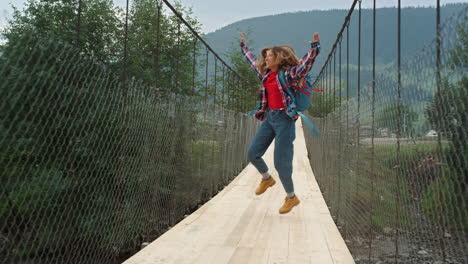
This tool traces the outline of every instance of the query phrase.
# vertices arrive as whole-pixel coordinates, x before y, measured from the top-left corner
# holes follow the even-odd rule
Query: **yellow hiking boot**
[[[261,181],[255,192],[257,196],[265,192],[268,188],[272,186],[276,183],[274,179],[270,176],[267,180],[263,179]]]
[[[285,197],[285,202],[281,208],[279,209],[279,213],[281,214],[285,214],[291,211],[293,207],[298,205],[300,202],[300,201],[297,197],[297,195],[296,195],[292,198]]]

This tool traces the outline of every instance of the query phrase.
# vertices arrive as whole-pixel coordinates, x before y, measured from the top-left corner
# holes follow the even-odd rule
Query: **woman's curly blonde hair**
[[[276,62],[278,65],[278,70],[285,70],[291,66],[295,66],[299,64],[299,60],[295,53],[294,49],[288,45],[279,45],[281,46],[266,47],[261,50],[260,58],[257,62],[257,68],[263,76],[265,72],[266,68],[266,64],[265,59],[267,55],[267,51],[270,49],[276,58]]]

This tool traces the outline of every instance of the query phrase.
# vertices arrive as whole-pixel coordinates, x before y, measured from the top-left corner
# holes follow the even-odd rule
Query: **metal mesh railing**
[[[142,0],[118,9],[110,1],[80,0],[76,1],[46,1],[30,4],[26,12],[18,14],[4,33],[5,41],[0,50],[0,263],[118,263],[138,251],[143,243],[152,241],[212,197],[238,174],[247,163],[245,150],[259,123],[239,113],[253,107],[247,99],[249,86],[202,40],[188,22],[182,19],[183,8],[156,1]]]
[[[374,0],[374,15],[371,21],[361,21],[361,1],[354,1],[336,43],[314,85],[325,88],[325,95],[319,96],[317,105],[311,109],[310,114],[321,130],[321,137],[312,137],[309,133],[305,133],[312,168],[331,213],[354,258],[357,263],[466,263],[468,242],[467,236],[468,226],[468,137],[468,78],[466,68],[467,44],[467,7],[441,24],[438,0],[434,20],[435,33],[433,42],[427,44],[424,49],[409,57],[403,58],[399,55],[406,39],[401,39],[401,9],[399,5],[395,14],[398,27],[394,42],[387,45],[396,45],[395,63],[388,65],[378,65],[375,60],[375,53],[387,47],[376,47],[375,40],[380,34],[374,30],[376,23],[380,23]],[[373,54],[374,59],[372,65],[361,65],[360,56],[365,52]],[[362,36],[361,24],[373,25],[374,31],[372,36]],[[361,50],[361,42],[364,38],[373,40],[372,50]],[[350,35],[356,42],[357,50],[350,50]],[[357,54],[358,60],[353,62],[349,61],[350,54]],[[370,82],[363,83],[362,75],[370,76]]]

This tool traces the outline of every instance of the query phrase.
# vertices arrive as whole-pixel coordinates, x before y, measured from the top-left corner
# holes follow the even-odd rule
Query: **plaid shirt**
[[[287,82],[292,84],[294,86],[300,78],[305,76],[311,69],[316,57],[319,53],[320,47],[320,42],[311,42],[311,47],[308,52],[300,61],[298,65],[289,68],[284,71],[284,75]],[[254,115],[256,118],[262,121],[266,118],[265,112],[268,110],[268,106],[266,93],[265,82],[271,70],[267,68],[264,75],[262,75],[256,66],[256,59],[254,55],[250,52],[247,46],[243,43],[241,43],[241,51],[243,55],[246,60],[250,65],[251,69],[255,72],[257,76],[262,83],[262,85],[259,91],[259,99],[260,105],[257,111]],[[286,114],[287,112],[291,103],[291,98],[285,93],[277,76],[277,83],[285,108]]]

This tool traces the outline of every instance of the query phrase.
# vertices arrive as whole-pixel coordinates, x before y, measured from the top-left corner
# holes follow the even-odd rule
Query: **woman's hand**
[[[240,43],[244,45],[245,43],[245,37],[243,32],[240,32]]]
[[[320,41],[320,38],[318,33],[317,32],[314,34],[313,41],[311,41],[311,43],[315,43]]]
[[[313,40],[309,42],[311,43],[311,48],[318,48],[320,44],[319,45],[320,41],[320,38],[318,33],[316,32],[313,37]]]

